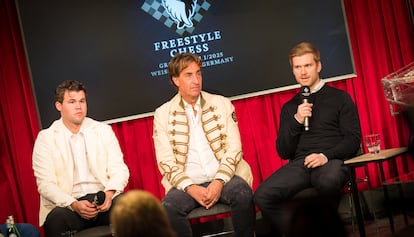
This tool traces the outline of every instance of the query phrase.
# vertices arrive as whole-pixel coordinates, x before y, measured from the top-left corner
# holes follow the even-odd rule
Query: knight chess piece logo
[[[145,0],[141,8],[144,11],[150,15],[157,20],[161,22],[166,26],[171,29],[175,30],[177,34],[182,35],[188,35],[192,34],[196,26],[200,23],[204,16],[205,12],[207,12],[211,5],[207,0]]]
[[[177,0],[162,0],[162,4],[167,11],[170,17],[177,23],[177,27],[178,29],[182,29],[185,27],[193,27],[192,18],[194,15],[197,2],[197,0],[189,0],[185,1]]]

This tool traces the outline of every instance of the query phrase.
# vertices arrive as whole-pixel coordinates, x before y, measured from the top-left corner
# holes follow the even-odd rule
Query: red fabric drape
[[[14,1],[8,1],[0,0],[0,117],[0,221],[2,224],[6,219],[7,215],[14,215],[16,221],[24,221],[32,223],[37,223],[39,202],[36,185],[31,165],[31,155],[34,139],[39,130],[39,126],[36,108],[24,50],[22,46],[22,41]]]
[[[328,83],[348,92],[354,100],[358,108],[363,134],[379,132],[382,139],[381,149],[407,145],[408,131],[404,120],[399,116],[392,116],[382,88],[381,78],[411,62],[414,61],[414,33],[406,0],[344,0],[344,3],[357,76],[351,79]],[[0,123],[2,127],[0,131],[0,168],[0,223],[7,215],[14,214],[17,220],[37,224],[38,206],[38,195],[31,165],[31,154],[34,140],[39,130],[39,125],[32,91],[13,0],[0,0]],[[245,158],[251,166],[254,174],[254,190],[267,177],[287,162],[280,159],[274,146],[279,124],[279,115],[282,105],[295,94],[297,90],[290,90],[234,101],[240,129]],[[152,138],[152,117],[111,124],[119,139],[131,176],[127,189],[146,189],[161,199],[164,195],[164,190],[160,184],[160,176],[156,162]],[[377,166],[369,165],[369,178],[373,187],[380,185]],[[411,159],[404,161],[398,158],[398,166],[401,171],[414,170],[414,165]],[[356,175],[364,176],[361,168]]]
[[[382,141],[381,148],[387,148],[407,145],[408,134],[408,130],[405,122],[401,116],[392,116],[390,112],[389,105],[386,101],[381,82],[381,79],[390,73],[413,61],[414,57],[414,33],[409,14],[408,5],[408,1],[403,0],[393,1],[388,1],[366,0],[363,1],[353,0],[344,1],[350,38],[355,62],[356,70],[358,77],[352,80],[355,93],[354,94],[360,117],[363,135],[371,133],[380,133]],[[368,165],[369,176],[372,186],[377,187],[380,183],[380,178],[376,165]],[[398,160],[400,171],[413,170],[413,165],[410,159],[405,159],[404,165]],[[386,166],[386,174],[390,175]]]

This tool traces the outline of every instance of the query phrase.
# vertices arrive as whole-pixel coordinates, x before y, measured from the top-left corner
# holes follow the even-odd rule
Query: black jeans
[[[252,197],[252,189],[243,179],[235,175],[230,181],[225,184],[222,190],[221,196],[218,203],[223,203],[228,205],[231,207],[232,217],[232,222],[235,230],[236,236],[243,236],[250,237],[254,236],[255,212]],[[192,231],[190,223],[186,216],[194,209],[201,206],[196,200],[186,193],[180,190],[173,188],[167,193],[162,202],[162,203],[166,210],[172,225],[178,237],[192,237]],[[201,186],[206,186],[210,183],[205,183]]]
[[[83,218],[75,212],[67,208],[60,207],[56,207],[49,213],[43,226],[44,232],[46,237],[62,237],[66,233],[73,233],[78,232],[85,229],[97,226],[109,225],[109,219],[110,211],[114,204],[116,200],[120,195],[118,195],[112,200],[112,204],[110,209],[106,212],[99,213],[97,217],[91,220],[87,220]]]
[[[279,169],[262,182],[255,192],[254,197],[254,202],[260,209],[264,218],[270,225],[275,236],[279,236],[283,233],[285,233],[290,221],[290,214],[285,205],[287,201],[300,191],[309,187],[315,187],[318,191],[320,198],[326,200],[325,205],[331,205],[336,208],[339,204],[342,189],[345,184],[348,177],[348,173],[347,168],[343,166],[343,160],[331,160],[323,166],[312,169],[306,168],[303,164],[305,159],[300,159],[291,161]]]

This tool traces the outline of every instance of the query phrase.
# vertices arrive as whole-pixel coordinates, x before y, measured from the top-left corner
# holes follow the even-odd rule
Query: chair
[[[290,201],[295,202],[299,202],[308,200],[317,199],[319,198],[319,195],[317,189],[313,187],[311,187],[303,190],[302,190],[296,194],[294,196]],[[353,217],[354,213],[353,208],[353,203],[352,198],[350,194],[350,181],[347,181],[344,186],[342,194],[343,194],[347,193],[348,197],[349,210],[351,217],[352,226],[354,226],[354,222]]]
[[[193,223],[193,232],[194,236],[205,236],[203,237],[212,236],[217,236],[226,235],[230,234],[234,232],[233,225],[225,225],[224,221],[225,220],[221,219],[215,222],[211,221],[208,222],[208,226],[204,228],[198,228],[203,230],[198,230]],[[215,216],[220,214],[231,213],[231,208],[227,204],[217,203],[209,209],[205,209],[204,207],[199,207],[194,209],[186,216],[189,221],[196,219]],[[207,223],[203,223],[199,225],[204,225]]]
[[[96,226],[98,227],[94,227],[86,229],[76,233],[75,237],[108,237],[112,236],[112,232],[110,226]]]

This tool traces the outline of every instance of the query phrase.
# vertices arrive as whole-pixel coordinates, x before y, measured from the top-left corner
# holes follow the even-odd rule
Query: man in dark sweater
[[[257,206],[261,209],[264,219],[270,222],[274,232],[272,236],[280,235],[287,228],[283,207],[284,202],[306,188],[315,187],[321,198],[327,205],[332,205],[335,209],[339,203],[341,190],[347,179],[347,169],[343,165],[343,160],[353,157],[359,149],[361,137],[360,124],[357,109],[349,95],[343,91],[326,85],[319,76],[322,66],[320,60],[320,52],[310,43],[304,42],[295,46],[290,52],[289,56],[294,75],[298,83],[303,87],[309,87],[311,94],[306,97],[308,102],[304,102],[302,93],[299,93],[283,106],[280,116],[280,126],[276,143],[278,153],[282,159],[288,159],[289,163],[279,169],[267,178],[257,189],[254,195],[254,200]],[[308,118],[309,130],[304,129],[305,118]]]

